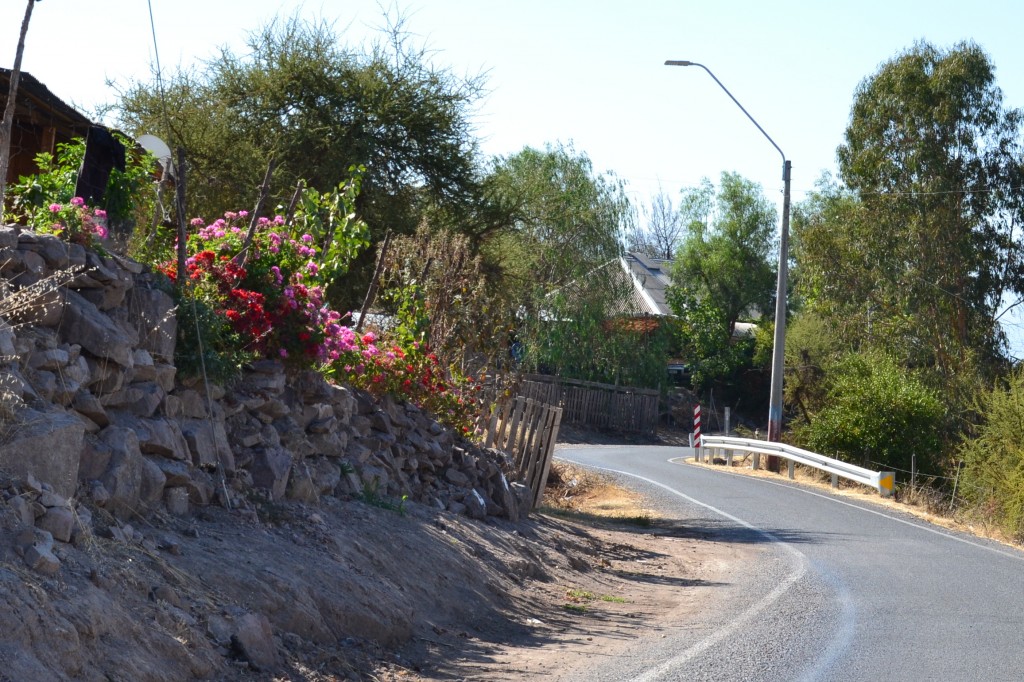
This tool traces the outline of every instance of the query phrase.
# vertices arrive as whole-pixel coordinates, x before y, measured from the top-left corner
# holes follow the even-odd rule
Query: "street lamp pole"
[[[788,278],[788,252],[791,176],[791,163],[780,148],[742,105],[708,68],[702,64],[684,60],[667,60],[664,65],[675,66],[696,66],[702,68],[732,100],[780,154],[783,161],[784,196],[779,251],[778,273],[776,297],[774,339],[770,396],[768,441],[778,442],[781,437],[783,398],[782,390],[783,384],[787,286]],[[768,456],[768,469],[779,472],[779,458],[775,456]]]

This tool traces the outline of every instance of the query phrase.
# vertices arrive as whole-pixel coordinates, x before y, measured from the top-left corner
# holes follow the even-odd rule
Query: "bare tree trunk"
[[[27,6],[19,37],[14,65],[11,73],[8,96],[0,129],[0,215],[2,213],[9,163],[10,146],[17,91],[21,70],[21,64],[26,36],[32,11],[36,0],[28,0]]]

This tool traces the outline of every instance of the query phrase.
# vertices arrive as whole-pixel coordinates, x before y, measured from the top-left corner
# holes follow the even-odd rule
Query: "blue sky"
[[[716,180],[723,171],[735,171],[762,184],[768,196],[781,206],[781,157],[707,74],[698,69],[663,66],[665,59],[687,59],[707,65],[784,151],[793,164],[793,199],[799,202],[823,171],[834,169],[835,148],[841,143],[855,87],[882,63],[921,38],[943,47],[971,39],[990,54],[1008,106],[1024,107],[1024,5],[1010,1],[787,1],[517,0],[412,0],[395,5],[407,16],[406,30],[432,50],[435,63],[461,73],[486,73],[489,93],[473,114],[485,153],[501,155],[555,141],[569,142],[590,156],[596,169],[622,177],[634,202],[646,202],[659,187],[672,194],[706,176]],[[150,79],[153,50],[147,3],[143,0],[42,1],[35,6],[22,65],[62,98],[87,110],[116,96],[105,80]],[[241,50],[245,34],[280,13],[334,20],[351,44],[373,39],[384,22],[382,4],[372,0],[297,2],[290,0],[151,0],[163,70],[200,63],[224,44]],[[24,0],[0,2],[0,66],[11,67],[25,4]]]

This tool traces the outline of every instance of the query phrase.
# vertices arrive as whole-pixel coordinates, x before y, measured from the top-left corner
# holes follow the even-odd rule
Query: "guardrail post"
[[[788,477],[791,481],[795,479],[795,462],[789,459],[788,464]]]
[[[895,483],[895,476],[894,472],[880,472],[878,488],[881,496],[885,498],[891,497],[894,493]]]
[[[760,453],[754,453],[752,459],[752,470],[760,470]]]
[[[838,475],[833,473],[831,476],[831,487],[835,489],[836,488],[838,488]]]

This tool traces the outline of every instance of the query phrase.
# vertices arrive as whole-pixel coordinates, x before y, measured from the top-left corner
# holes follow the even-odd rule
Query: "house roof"
[[[43,84],[27,72],[21,71],[19,79],[15,115],[21,122],[41,126],[56,126],[76,135],[84,135],[92,124],[89,118],[56,96]],[[0,92],[5,102],[10,89],[11,69],[0,68]]]
[[[666,300],[666,289],[670,284],[669,272],[673,261],[665,259],[655,258],[636,252],[629,252],[620,259],[620,263],[625,273],[629,275],[633,285],[633,291],[628,304],[629,310],[623,311],[635,314],[664,316],[673,314]]]

